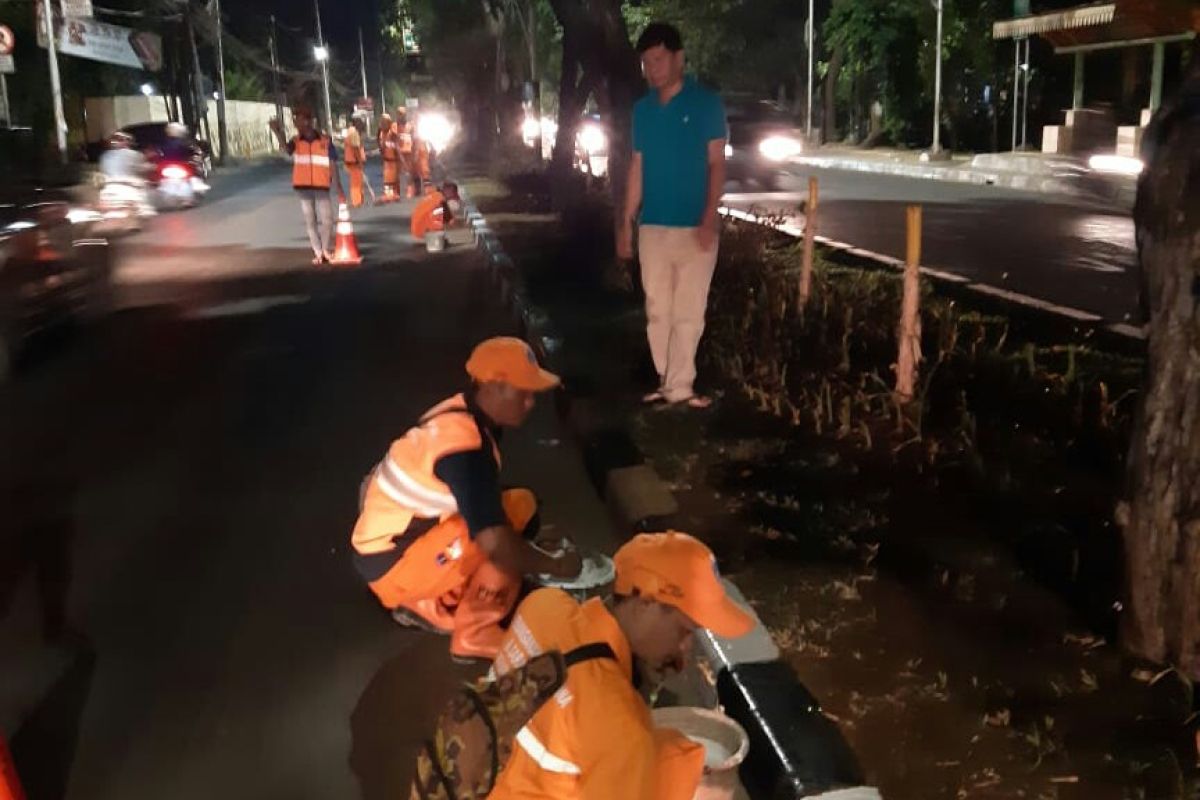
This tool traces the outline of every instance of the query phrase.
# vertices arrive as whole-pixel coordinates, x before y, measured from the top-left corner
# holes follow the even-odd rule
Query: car
[[[744,188],[749,183],[755,184],[763,191],[778,191],[783,164],[802,153],[805,148],[803,131],[797,127],[791,114],[779,104],[770,101],[727,95],[724,99],[727,117],[728,135],[726,150],[726,180],[737,183]]]
[[[113,297],[111,249],[107,240],[94,232],[99,216],[81,201],[78,165],[59,166],[54,158],[43,159],[31,128],[0,128],[0,384],[10,375],[18,353],[35,333],[68,319],[92,321],[109,313]]]
[[[175,160],[185,162],[190,166],[197,176],[204,180],[209,178],[213,164],[212,150],[208,142],[193,137],[189,132],[176,140],[168,134],[167,126],[179,123],[157,122],[149,122],[125,126],[119,130],[133,137],[135,147],[145,153],[152,163],[156,165],[163,160]],[[107,139],[103,142],[88,144],[88,156],[90,161],[97,161],[107,146]]]

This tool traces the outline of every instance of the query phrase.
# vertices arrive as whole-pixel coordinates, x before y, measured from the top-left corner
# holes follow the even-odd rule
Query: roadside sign
[[[359,97],[354,104],[355,109],[368,111],[372,111],[374,107],[373,98],[367,97]]]
[[[82,17],[67,17],[59,19],[56,15],[55,24],[56,48],[63,54],[149,71],[158,71],[162,65],[162,52],[161,37],[157,34],[117,26]],[[46,47],[42,3],[35,5],[39,47]]]
[[[15,64],[13,56],[10,54],[0,55],[0,74],[15,74]]]
[[[11,56],[15,46],[15,37],[10,27],[4,25],[0,25],[0,56]]]

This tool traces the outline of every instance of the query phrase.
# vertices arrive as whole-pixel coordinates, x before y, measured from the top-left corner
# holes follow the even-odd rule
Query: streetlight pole
[[[68,159],[66,134],[67,128],[62,101],[62,94],[53,21],[53,13],[50,0],[43,0],[42,6],[47,45],[49,68],[52,90],[56,131],[56,140],[61,162],[65,164]]]
[[[1025,56],[1023,68],[1024,72],[1023,81],[1024,85],[1023,90],[1022,101],[1023,107],[1022,111],[1021,134],[1021,147],[1024,149],[1027,143],[1028,113],[1028,106],[1030,90],[1030,58],[1031,38],[1026,36]]]
[[[1012,108],[1012,151],[1016,152],[1018,143],[1018,133],[1020,109],[1020,77],[1021,73],[1020,66],[1021,40],[1017,37],[1014,41],[1015,46],[1014,59]]]
[[[361,25],[358,30],[360,50],[360,63],[362,87],[362,95],[364,98],[369,97],[365,63],[365,52],[363,40],[363,35]]]
[[[327,130],[332,130],[333,124],[329,89],[328,60],[329,54],[324,42],[320,15],[319,0],[314,0],[314,5],[318,43],[317,57],[321,64],[322,71]]]
[[[806,120],[806,137],[808,144],[812,143],[813,82],[814,68],[814,41],[815,35],[814,12],[814,0],[809,0],[808,6],[807,55],[807,94],[806,101],[807,105]]]
[[[218,137],[220,149],[218,164],[225,165],[228,153],[228,136],[226,120],[226,92],[225,69],[223,54],[223,26],[220,0],[215,0],[217,65],[218,71],[219,95],[217,99],[218,131]]]
[[[935,58],[935,87],[932,154],[936,155],[941,153],[940,136],[940,115],[942,68],[942,40],[944,0],[934,0],[937,14]]]
[[[273,97],[276,110],[276,119],[279,120],[280,125],[284,125],[283,111],[278,79],[278,59],[276,51],[276,26],[275,17],[272,13],[270,17],[269,51],[272,69],[272,81]]]

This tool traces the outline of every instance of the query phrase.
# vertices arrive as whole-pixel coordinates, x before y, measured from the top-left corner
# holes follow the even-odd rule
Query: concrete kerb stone
[[[838,728],[820,712],[819,705],[785,661],[767,629],[735,584],[723,579],[730,596],[756,620],[751,634],[737,640],[725,640],[706,632],[697,638],[698,657],[709,666],[716,683],[701,667],[682,679],[702,688],[696,696],[707,696],[746,729],[751,741],[750,753],[740,771],[742,780],[754,797],[773,798],[814,797],[830,791],[858,792],[847,797],[879,798],[877,790],[862,786],[863,777],[856,759]],[[679,510],[672,492],[651,467],[642,463],[608,468],[603,480],[605,499],[621,539],[650,522],[669,518]],[[523,289],[504,293],[522,327],[522,334],[551,370],[556,368],[548,317],[535,309]],[[493,276],[506,280],[502,273],[512,270],[514,283],[519,273],[476,207],[466,198],[469,218],[476,219],[477,245],[486,253]],[[561,421],[579,438],[589,434],[578,426],[584,416],[572,412],[571,396],[560,386],[556,398]]]

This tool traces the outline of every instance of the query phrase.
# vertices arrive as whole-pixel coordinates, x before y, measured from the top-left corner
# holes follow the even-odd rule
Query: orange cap
[[[639,534],[617,551],[614,557],[616,574],[614,592],[620,595],[638,594],[661,603],[676,607],[698,624],[725,638],[736,638],[749,632],[754,626],[754,619],[727,596],[721,583],[715,557],[706,545],[688,534],[669,531],[664,533]]]
[[[541,368],[532,350],[526,342],[516,337],[493,337],[478,344],[466,364],[466,371],[477,383],[502,382],[520,389],[531,391],[543,391],[559,386],[559,377]]]

